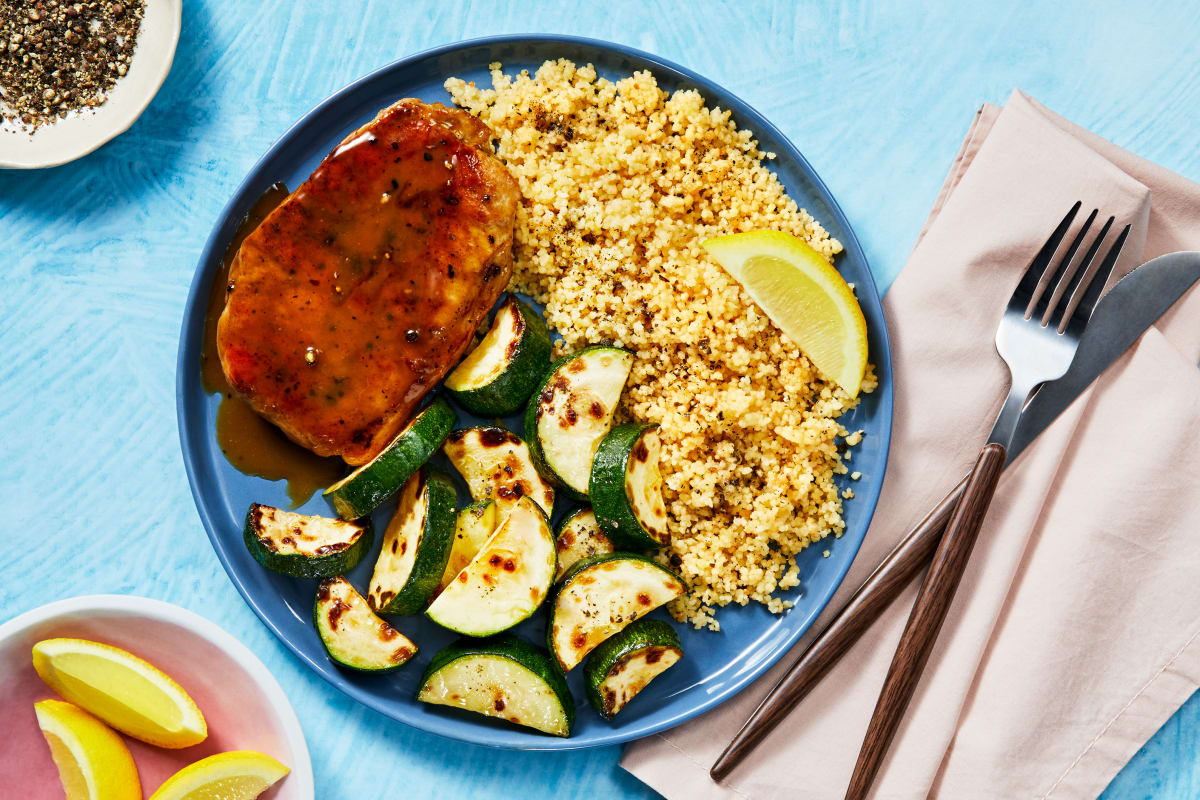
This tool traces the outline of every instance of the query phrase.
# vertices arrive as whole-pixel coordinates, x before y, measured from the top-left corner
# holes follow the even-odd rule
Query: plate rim
[[[557,34],[515,33],[465,39],[421,50],[384,65],[348,83],[316,104],[278,137],[248,171],[218,215],[196,265],[184,309],[177,360],[176,391],[177,425],[189,488],[209,541],[231,582],[256,616],[289,651],[335,689],[375,712],[410,727],[449,739],[499,749],[530,750],[571,750],[607,746],[633,741],[674,727],[711,710],[743,691],[792,650],[828,605],[846,578],[874,518],[889,460],[894,411],[891,344],[882,299],[868,261],[850,222],[824,181],[788,136],[754,107],[719,84],[682,65],[634,47],[593,38]],[[879,310],[881,324],[875,331],[883,351],[873,360],[880,379],[877,413],[881,423],[882,454],[879,481],[857,498],[867,506],[862,537],[849,543],[853,549],[843,568],[804,621],[784,639],[776,653],[758,663],[721,691],[705,696],[699,703],[674,715],[631,730],[616,731],[587,740],[533,736],[521,744],[493,741],[486,725],[466,726],[471,733],[463,733],[460,718],[430,717],[437,721],[403,719],[379,706],[371,696],[352,683],[327,676],[312,659],[281,632],[230,565],[212,515],[198,489],[197,457],[185,419],[188,396],[199,383],[200,371],[188,357],[202,345],[204,312],[197,310],[209,291],[211,278],[204,268],[227,244],[220,231],[237,210],[237,201],[253,184],[258,172],[297,132],[349,94],[384,75],[424,60],[475,47],[529,44],[588,47],[633,57],[683,76],[703,93],[722,95],[723,106],[732,111],[740,129],[769,133],[785,146],[786,154],[816,189],[843,233],[840,237],[844,252],[863,264],[869,280],[870,298]]]

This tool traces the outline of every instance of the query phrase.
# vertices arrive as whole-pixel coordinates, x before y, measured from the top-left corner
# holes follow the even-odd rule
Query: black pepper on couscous
[[[444,84],[456,103],[480,117],[497,135],[497,153],[520,183],[524,200],[518,212],[512,287],[545,304],[547,324],[559,334],[558,352],[568,352],[588,344],[611,343],[637,354],[620,412],[623,417],[660,424],[663,484],[672,542],[660,557],[684,577],[691,592],[670,606],[674,617],[717,630],[716,607],[755,600],[776,613],[791,605],[774,594],[800,584],[793,557],[807,545],[843,531],[842,502],[833,475],[845,473],[837,439],[849,435],[836,419],[857,402],[822,378],[794,344],[762,312],[737,281],[707,256],[699,243],[712,236],[767,228],[797,235],[830,260],[842,246],[790,198],[763,160],[775,157],[760,151],[750,132],[736,129],[728,111],[707,108],[698,91],[663,92],[648,71],[614,82],[598,77],[594,68],[561,60],[545,62],[534,74],[507,75],[493,63],[491,90],[452,78]],[[862,391],[875,388],[873,371],[868,369]]]

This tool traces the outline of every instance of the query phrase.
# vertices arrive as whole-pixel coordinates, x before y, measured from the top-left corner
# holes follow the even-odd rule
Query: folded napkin
[[[1093,798],[1200,683],[1200,312],[1200,291],[1195,287],[1039,437],[1004,474],[949,617],[874,789],[883,798]],[[975,120],[908,263],[884,300],[894,351],[896,410],[888,473],[876,515],[852,570],[813,632],[820,629],[905,533],[968,472],[1002,403],[1009,376],[992,343],[1003,306],[1030,257],[1074,200],[1133,226],[1116,275],[1165,252],[1200,248],[1200,186],[1139,158],[1075,126],[1018,92],[1002,108],[983,106]],[[732,701],[696,721],[629,746],[621,765],[669,798],[842,798],[871,713],[916,592],[915,585],[894,604],[827,677],[722,785],[711,783],[707,769],[800,650]]]

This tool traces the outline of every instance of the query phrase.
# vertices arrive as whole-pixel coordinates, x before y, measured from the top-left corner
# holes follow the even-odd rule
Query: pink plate
[[[290,775],[262,796],[265,800],[312,800],[314,793],[311,765],[299,722],[277,681],[247,648],[213,623],[187,610],[157,600],[121,595],[93,595],[58,601],[21,615],[0,626],[0,730],[5,732],[0,751],[0,775],[4,776],[3,795],[31,800],[61,800],[63,796],[55,767],[34,716],[33,702],[58,696],[41,682],[31,664],[31,648],[38,640],[55,637],[78,637],[114,645],[127,650],[159,667],[184,687],[204,713],[210,731],[206,742],[180,750],[159,749],[125,737],[139,769],[144,796],[148,796],[177,770],[204,757],[229,750],[260,750],[292,769]]]

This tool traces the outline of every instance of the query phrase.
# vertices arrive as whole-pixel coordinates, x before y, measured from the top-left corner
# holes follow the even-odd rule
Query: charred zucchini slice
[[[555,497],[554,489],[539,473],[532,463],[529,447],[520,437],[504,428],[496,426],[481,426],[456,430],[450,434],[443,447],[448,458],[467,483],[472,499],[476,501],[495,500],[503,514],[521,496],[528,496],[535,500],[548,516],[552,511]]]
[[[385,532],[382,547],[371,578],[368,599],[371,608],[381,614],[418,614],[435,591],[446,567],[455,531],[456,492],[448,476],[438,471],[426,468],[419,471],[409,479],[402,491],[396,511]]]
[[[492,417],[512,414],[523,408],[550,363],[551,343],[545,321],[529,306],[509,294],[496,311],[490,329],[481,342],[446,378],[444,386],[464,408],[481,416]]]
[[[627,351],[609,346],[592,346],[566,357],[554,364],[528,405],[524,424],[534,465],[547,479],[565,488],[568,494],[578,499],[587,498],[593,458],[601,441],[610,429],[614,412],[633,364],[633,355]]]
[[[569,737],[574,718],[574,701],[563,677],[544,651],[509,634],[480,640],[461,639],[436,653],[422,679],[417,699],[423,702],[459,708],[536,729],[548,734]]]
[[[438,588],[440,593],[475,556],[495,531],[497,520],[497,510],[494,501],[471,504],[457,513],[456,528],[449,559]]]
[[[264,567],[289,576],[301,578],[320,578],[345,572],[357,564],[370,549],[373,539],[371,524],[369,518],[358,522],[295,513],[252,502],[247,514],[244,529],[244,542],[251,555]]]
[[[635,696],[656,677],[679,661],[684,654],[677,635],[669,623],[644,618],[636,621],[598,646],[589,656],[584,666],[585,692],[590,703],[605,719],[612,719]]]
[[[555,580],[560,580],[569,568],[580,560],[602,554],[612,553],[615,549],[610,541],[601,530],[591,509],[585,509],[575,511],[563,521],[556,535],[556,545],[558,568]]]
[[[661,445],[656,425],[630,423],[616,427],[601,442],[592,465],[590,481],[590,491],[594,512],[601,529],[615,545],[626,549],[641,550],[659,547],[670,542],[659,465]]]
[[[470,562],[433,601],[426,612],[428,617],[440,625],[463,635],[481,637],[507,630],[531,616],[547,597],[555,574],[556,560],[553,536],[545,516],[538,505],[529,497],[522,497],[502,521],[492,536]]]
[[[640,617],[683,594],[686,588],[679,576],[648,557],[631,553],[613,553],[582,560],[569,570],[560,583],[552,605],[547,631],[549,647],[563,671],[569,671],[598,645]]]
[[[353,670],[376,673],[391,671],[407,663],[418,650],[414,644],[371,610],[367,602],[345,578],[341,575],[326,579],[319,585],[314,606],[314,620],[320,638],[330,658],[339,665]]]
[[[378,456],[325,490],[324,494],[343,519],[356,519],[367,515],[399,490],[420,467],[436,452],[457,422],[457,414],[443,398],[436,398],[413,418],[409,423]]]

